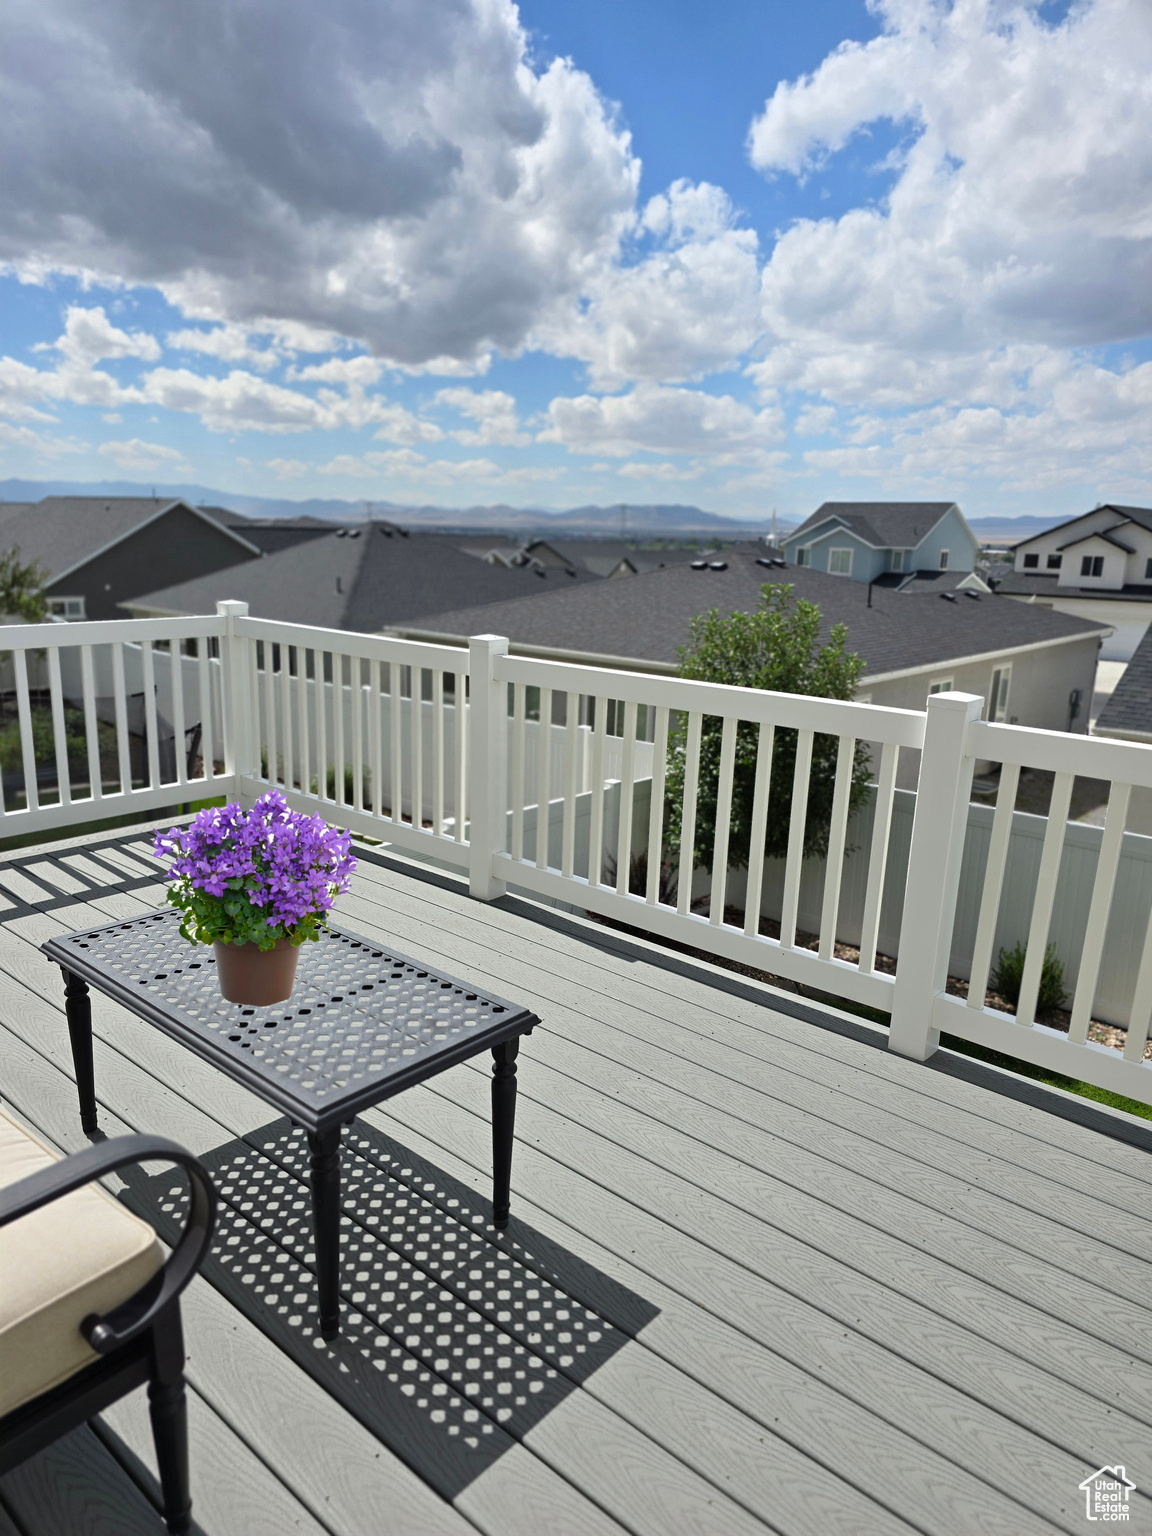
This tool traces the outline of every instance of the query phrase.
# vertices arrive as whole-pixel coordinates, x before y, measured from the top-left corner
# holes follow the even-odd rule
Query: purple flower
[[[275,788],[257,800],[249,812],[234,804],[202,810],[189,827],[156,834],[153,847],[158,857],[172,859],[168,879],[178,883],[191,903],[197,890],[221,900],[243,892],[269,928],[281,929],[290,936],[301,922],[307,932],[315,928],[315,920],[330,910],[337,896],[347,890],[357,860],[350,854],[351,833],[331,827],[322,818],[290,811],[280,790]]]

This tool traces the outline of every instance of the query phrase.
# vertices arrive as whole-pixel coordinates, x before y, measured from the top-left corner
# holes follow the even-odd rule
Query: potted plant
[[[181,932],[191,943],[213,943],[221,993],[228,1001],[264,1007],[286,1000],[293,990],[300,944],[317,938],[336,897],[347,889],[356,861],[350,854],[350,834],[330,826],[320,817],[291,812],[278,788],[263,794],[247,812],[237,804],[203,809],[188,827],[157,834],[153,846],[158,857],[171,859],[167,900],[182,913]]]

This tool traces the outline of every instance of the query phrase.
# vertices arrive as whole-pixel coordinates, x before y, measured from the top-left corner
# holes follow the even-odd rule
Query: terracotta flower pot
[[[253,943],[234,945],[215,942],[214,947],[219,985],[222,996],[230,1002],[252,1006],[268,1006],[288,1000],[293,990],[300,948],[286,938],[280,938],[272,950],[261,950]]]

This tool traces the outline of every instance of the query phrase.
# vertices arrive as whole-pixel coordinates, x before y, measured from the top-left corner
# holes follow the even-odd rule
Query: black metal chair
[[[207,1172],[192,1154],[165,1138],[137,1134],[103,1142],[60,1160],[0,1111],[0,1177],[33,1164],[36,1170],[0,1187],[0,1227],[10,1227],[0,1238],[0,1289],[9,1295],[2,1316],[0,1383],[0,1474],[8,1471],[140,1385],[147,1383],[166,1525],[175,1536],[192,1529],[180,1295],[207,1254],[216,1216],[216,1196]],[[184,1230],[166,1262],[153,1233],[103,1190],[84,1188],[109,1173],[148,1160],[181,1165],[190,1181],[190,1210]],[[108,1249],[112,1230],[120,1233],[120,1256],[94,1258],[86,1276],[84,1231],[100,1235],[93,1247]],[[36,1216],[67,1196],[73,1205],[54,1216]],[[85,1284],[105,1305],[86,1312]],[[66,1271],[53,1291],[53,1271]],[[29,1217],[22,1229],[8,1226]]]

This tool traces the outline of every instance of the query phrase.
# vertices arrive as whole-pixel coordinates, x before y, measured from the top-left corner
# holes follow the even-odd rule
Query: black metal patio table
[[[508,1225],[518,1041],[540,1021],[527,1010],[379,943],[333,927],[302,947],[295,989],[288,1002],[261,1008],[231,1004],[220,995],[212,949],[189,944],[179,932],[180,913],[166,908],[135,919],[82,930],[50,940],[41,949],[63,969],[67,1012],[83,1129],[91,1134],[97,1127],[89,986],[116,1000],[288,1115],[308,1135],[321,1333],[329,1339],[339,1332],[340,1136],[356,1114],[489,1048],[492,1052],[493,1222],[498,1229]]]

